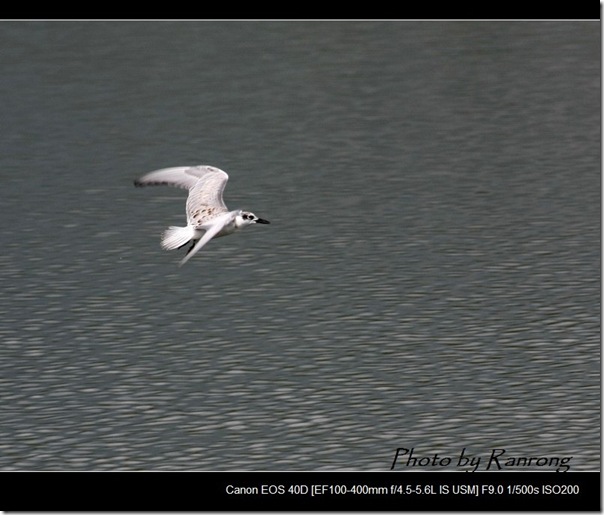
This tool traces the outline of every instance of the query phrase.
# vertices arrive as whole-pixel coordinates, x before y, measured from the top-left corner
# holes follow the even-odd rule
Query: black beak
[[[258,218],[258,219],[255,220],[256,223],[265,224],[270,224],[270,222],[266,220]]]

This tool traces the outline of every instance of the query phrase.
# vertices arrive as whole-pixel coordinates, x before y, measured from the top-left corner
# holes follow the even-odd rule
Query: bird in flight
[[[190,192],[186,202],[187,227],[170,226],[162,235],[161,246],[166,250],[171,250],[183,247],[192,242],[185,256],[180,263],[180,267],[184,264],[213,238],[229,235],[251,224],[269,224],[269,221],[259,218],[255,214],[240,209],[229,211],[223,200],[223,194],[228,178],[228,174],[222,170],[212,166],[200,166],[166,168],[151,172],[134,181],[134,185],[138,187],[153,185],[166,185],[186,189]]]

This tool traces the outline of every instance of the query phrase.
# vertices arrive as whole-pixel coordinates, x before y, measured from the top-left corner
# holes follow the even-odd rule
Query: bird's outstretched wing
[[[214,208],[218,212],[228,210],[223,199],[223,192],[228,180],[227,173],[217,168],[212,167],[196,167],[193,169],[196,173],[201,168],[204,170],[196,175],[197,181],[189,191],[189,196],[187,200],[187,212],[188,216],[192,216],[196,210],[207,208]]]
[[[202,237],[180,262],[180,266],[184,265],[188,260],[204,246],[223,229],[226,224],[234,218],[236,212],[230,212],[217,217],[207,222],[202,226],[200,228],[206,231]]]
[[[222,193],[228,180],[228,174],[222,170],[211,166],[202,165],[198,166],[188,166],[167,168],[154,171],[149,173],[134,181],[135,186],[141,187],[151,185],[166,185],[190,190],[202,191],[206,191],[206,197],[214,203],[206,202],[204,204],[213,205],[217,205],[216,203],[222,203]]]

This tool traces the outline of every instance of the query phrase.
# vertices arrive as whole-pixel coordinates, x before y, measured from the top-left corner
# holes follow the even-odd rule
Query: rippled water
[[[4,470],[389,470],[396,447],[413,447],[419,455],[487,454],[496,447],[521,456],[573,456],[571,470],[600,470],[600,42],[597,22],[4,22],[0,26],[3,137],[0,141],[2,217],[0,360],[0,468]],[[183,223],[185,192],[166,188],[135,190],[132,179],[157,167],[210,163],[231,173],[226,204],[251,210],[272,222],[211,243],[182,269],[177,266],[181,252],[163,253],[158,240],[164,227]]]

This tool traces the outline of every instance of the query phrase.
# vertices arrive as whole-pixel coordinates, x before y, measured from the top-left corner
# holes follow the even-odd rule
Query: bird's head
[[[238,228],[241,228],[254,223],[265,224],[269,224],[270,222],[266,220],[259,218],[254,214],[250,212],[246,211],[240,211],[236,217],[236,224]]]

